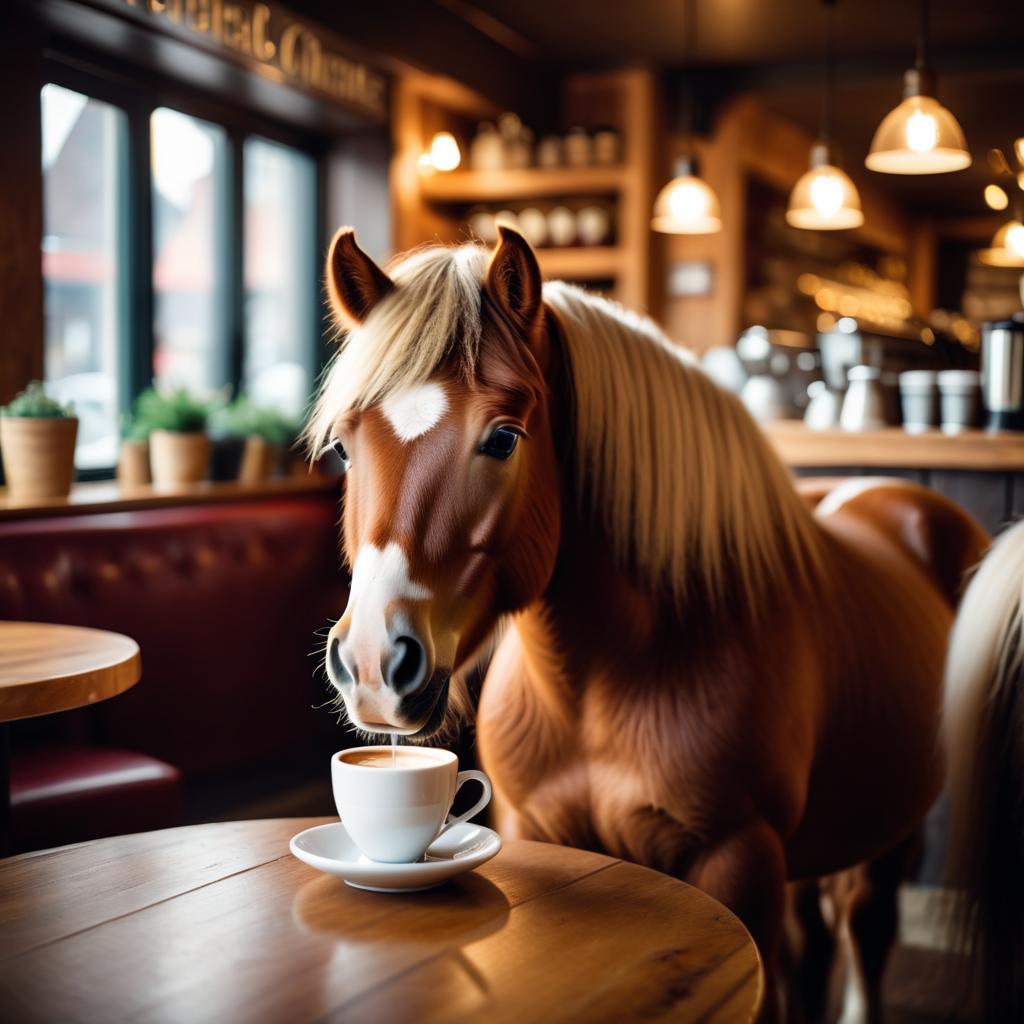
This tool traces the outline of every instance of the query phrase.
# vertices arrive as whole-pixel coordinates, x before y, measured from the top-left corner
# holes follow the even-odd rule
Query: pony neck
[[[784,588],[786,592],[816,587],[822,572],[820,531],[774,451],[737,397],[719,388],[686,353],[669,341],[653,323],[572,287],[557,284],[544,287],[553,371],[550,375],[550,422],[562,464],[562,541],[558,561],[545,600],[564,610],[572,604],[614,603],[633,630],[643,633],[642,618],[657,630],[659,617],[676,630],[681,619],[708,627],[720,620],[756,622]],[[589,612],[593,622],[605,621],[599,609]]]

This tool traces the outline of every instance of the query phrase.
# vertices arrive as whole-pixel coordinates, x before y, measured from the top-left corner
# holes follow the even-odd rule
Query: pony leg
[[[780,1019],[780,989],[778,983],[782,926],[785,904],[786,861],[782,842],[776,831],[763,821],[757,821],[734,833],[701,853],[686,880],[718,899],[737,914],[749,930],[760,951],[765,973],[765,998],[760,1019],[765,1024]]]
[[[828,1002],[829,981],[835,960],[836,944],[834,930],[825,919],[821,903],[830,896],[823,889],[823,880],[808,879],[790,883],[788,891],[789,900],[788,941],[784,952],[787,961],[785,975],[786,986],[787,1018],[792,1024],[820,1024],[825,1018]]]
[[[885,966],[898,930],[898,889],[919,857],[922,837],[916,832],[888,852],[851,870],[853,885],[847,897],[842,933],[848,948],[846,975],[840,1024],[879,1024],[882,1020],[882,982]]]

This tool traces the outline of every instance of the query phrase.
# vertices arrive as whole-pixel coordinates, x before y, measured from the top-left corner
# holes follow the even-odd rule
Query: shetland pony
[[[1024,1021],[1024,523],[1017,524],[998,539],[968,586],[952,635],[946,675],[943,733],[949,768],[950,816],[949,882],[965,890],[966,900],[962,924],[967,947],[979,964],[984,1021]]]
[[[874,1016],[885,949],[895,928],[893,862],[931,804],[943,777],[937,742],[943,658],[961,575],[977,558],[986,537],[968,516],[934,493],[897,481],[857,481],[826,494],[812,512],[738,399],[718,387],[651,322],[564,283],[543,284],[534,252],[518,234],[504,227],[493,255],[475,246],[421,248],[382,271],[359,249],[349,228],[336,234],[327,257],[327,289],[345,341],[326,377],[308,431],[314,451],[332,446],[348,467],[342,532],[353,577],[349,605],[327,636],[326,668],[353,725],[367,732],[434,736],[465,700],[461,677],[498,634],[477,712],[478,747],[495,789],[501,833],[604,851],[676,875],[711,893],[740,915],[758,943],[770,985],[778,962],[786,879],[816,878],[862,862],[844,925],[857,949],[862,1002]]]

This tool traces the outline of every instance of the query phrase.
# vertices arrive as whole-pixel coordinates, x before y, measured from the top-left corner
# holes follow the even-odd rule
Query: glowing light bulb
[[[810,192],[811,201],[815,209],[822,217],[827,219],[835,216],[843,206],[844,192],[842,183],[833,175],[826,173],[819,173],[811,183]]]
[[[994,184],[990,184],[985,187],[984,194],[984,198],[987,205],[994,210],[1003,210],[1007,208],[1009,201],[1006,192],[999,186]]]
[[[934,116],[917,109],[907,120],[905,130],[907,147],[917,153],[925,153],[934,149],[936,145],[938,136],[938,126]]]
[[[444,172],[456,169],[461,162],[461,152],[455,137],[449,132],[437,132],[431,142],[429,153],[431,163],[436,170]]]
[[[671,191],[669,198],[669,204],[673,216],[683,223],[690,223],[700,219],[706,215],[708,208],[708,197],[706,191],[693,181],[682,181]]]
[[[1024,225],[1018,222],[1011,225],[1006,233],[1005,240],[1006,247],[1012,251],[1016,256],[1024,258]]]

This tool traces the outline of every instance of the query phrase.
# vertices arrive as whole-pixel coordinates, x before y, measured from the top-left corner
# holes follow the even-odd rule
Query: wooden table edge
[[[123,641],[131,649],[126,658],[110,665],[53,676],[44,681],[32,681],[0,683],[4,705],[9,703],[15,708],[23,702],[27,705],[41,703],[45,698],[47,706],[40,710],[17,711],[12,714],[5,711],[0,721],[12,722],[92,705],[119,695],[137,684],[141,678],[141,653],[137,641],[123,633],[92,627],[30,621],[4,621],[0,626],[6,625],[50,627],[105,635]],[[81,689],[99,685],[96,694],[88,694],[85,700],[81,699]]]

